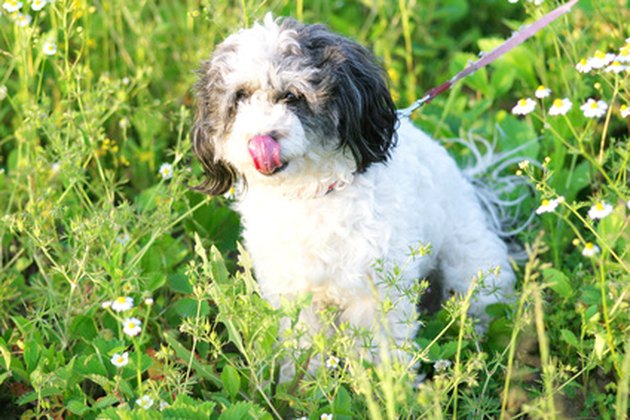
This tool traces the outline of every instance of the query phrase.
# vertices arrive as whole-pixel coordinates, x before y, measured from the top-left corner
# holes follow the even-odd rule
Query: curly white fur
[[[309,26],[293,23],[286,26],[269,19],[229,37],[202,70],[195,142],[196,148],[211,176],[217,172],[244,179],[246,187],[234,205],[242,217],[244,242],[251,255],[262,294],[274,305],[302,294],[312,294],[312,307],[302,312],[301,319],[310,331],[319,329],[317,311],[321,306],[334,305],[341,309],[340,321],[371,329],[377,342],[386,346],[391,340],[401,346],[412,340],[417,331],[416,298],[404,293],[418,280],[438,271],[445,299],[453,293],[465,295],[473,280],[481,271],[487,273],[469,309],[484,326],[489,321],[485,309],[489,304],[504,301],[512,294],[515,278],[509,262],[507,247],[493,230],[472,186],[445,150],[406,119],[397,122],[397,145],[391,145],[381,161],[373,160],[361,171],[361,163],[349,147],[339,147],[343,139],[336,128],[343,120],[343,112],[349,112],[351,119],[363,110],[326,106],[332,100],[324,82],[313,81],[318,77],[328,83],[326,63],[316,67],[305,46],[311,48]],[[278,141],[285,168],[271,175],[258,173],[248,150],[248,142],[255,136],[269,133]],[[387,271],[398,266],[402,271],[396,288],[388,291],[375,264],[381,261]],[[298,91],[304,106],[295,106],[277,98],[286,90]],[[383,319],[379,302],[387,296],[398,303]],[[429,254],[410,259],[410,249],[422,245],[432,246]],[[214,190],[221,193],[229,183],[223,182]],[[339,71],[329,71],[335,78]],[[248,91],[245,99],[241,89]]]

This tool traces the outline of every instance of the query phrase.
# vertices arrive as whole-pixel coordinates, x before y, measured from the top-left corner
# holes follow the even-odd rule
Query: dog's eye
[[[298,102],[299,102],[300,98],[298,96],[291,92],[286,92],[281,96],[280,100],[288,104],[294,104]]]
[[[236,103],[240,102],[246,98],[247,94],[247,92],[243,89],[238,89],[234,95],[234,102]]]

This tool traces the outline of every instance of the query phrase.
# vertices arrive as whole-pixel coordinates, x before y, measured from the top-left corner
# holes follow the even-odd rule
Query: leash
[[[525,41],[547,26],[559,17],[569,12],[578,0],[572,0],[548,13],[530,25],[526,26],[514,34],[507,40],[499,46],[476,61],[472,63],[449,80],[431,89],[420,99],[416,101],[409,107],[397,111],[398,117],[409,117],[418,109],[422,106],[429,103],[438,95],[449,89],[453,84],[480,69],[486,66]]]

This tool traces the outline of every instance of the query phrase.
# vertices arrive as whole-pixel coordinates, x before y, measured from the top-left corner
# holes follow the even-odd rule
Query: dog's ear
[[[337,129],[341,147],[349,149],[356,161],[358,171],[362,172],[372,163],[387,161],[389,157],[391,149],[396,143],[396,130],[398,121],[395,106],[388,88],[388,78],[384,69],[369,50],[353,41],[331,32],[322,25],[305,25],[297,29],[301,43],[312,57],[313,63],[320,71],[319,89],[326,90],[330,106],[337,117]]]
[[[203,165],[206,178],[202,184],[193,189],[212,195],[219,195],[228,191],[234,183],[236,178],[236,172],[233,167],[226,162],[216,157],[214,141],[217,135],[222,130],[221,121],[222,117],[218,101],[221,94],[221,84],[220,77],[212,68],[211,62],[205,62],[199,72],[199,79],[195,87],[196,99],[196,112],[191,134],[192,149]]]

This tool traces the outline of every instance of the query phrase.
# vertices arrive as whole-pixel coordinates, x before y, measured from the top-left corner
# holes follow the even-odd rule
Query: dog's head
[[[263,23],[233,34],[217,47],[209,61],[202,64],[196,86],[197,108],[192,135],[193,149],[203,164],[207,178],[201,189],[210,194],[221,194],[229,189],[237,177],[241,176],[250,186],[263,184],[287,189],[315,191],[337,182],[350,182],[354,173],[363,171],[374,163],[386,161],[395,142],[396,112],[387,85],[386,75],[371,53],[365,48],[318,25],[306,25],[288,18],[277,22],[267,15]]]

